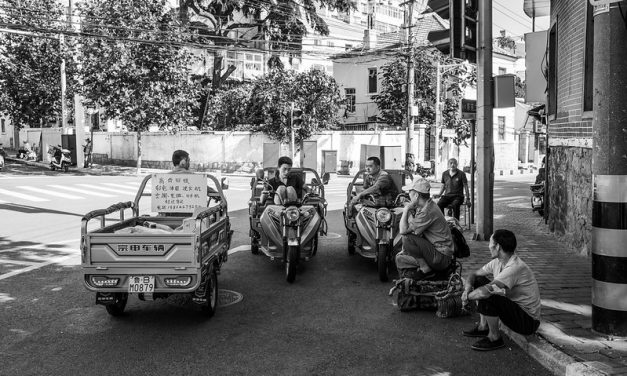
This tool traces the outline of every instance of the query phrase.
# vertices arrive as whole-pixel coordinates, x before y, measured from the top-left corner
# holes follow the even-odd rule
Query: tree
[[[241,130],[245,129],[248,115],[247,112],[250,105],[251,93],[255,84],[245,84],[235,86],[229,89],[219,89],[209,100],[207,107],[207,114],[202,128],[209,128],[213,130]]]
[[[302,126],[294,131],[296,143],[309,138],[315,133],[321,130],[335,128],[338,124],[338,114],[342,101],[338,85],[332,77],[321,71],[313,69],[307,72],[297,73],[291,70],[287,71],[276,69],[256,81],[252,92],[248,114],[248,118],[252,125],[251,130],[255,132],[263,132],[271,138],[280,142],[289,142],[291,134],[290,115],[293,103],[294,108],[302,110]]]
[[[67,109],[72,109],[72,95],[74,84],[72,78],[74,67],[69,51],[60,44],[58,34],[47,31],[53,29],[61,31],[67,29],[63,16],[63,7],[56,0],[7,0],[0,14],[0,22],[15,30],[19,29],[23,34],[9,33],[0,33],[0,90],[3,94],[0,98],[0,109],[11,117],[14,125],[18,129],[26,125],[37,127],[47,123],[49,119],[61,116],[61,60],[66,59],[67,84]]]
[[[473,67],[462,64],[458,61],[444,56],[438,51],[434,49],[417,48],[414,52],[414,65],[415,73],[414,77],[415,87],[414,97],[419,110],[417,118],[418,123],[435,125],[435,117],[437,64],[439,61],[443,65],[458,65],[447,69],[442,75],[440,98],[442,105],[442,126],[448,128],[456,128],[457,137],[452,140],[457,146],[470,137],[469,123],[461,119],[459,111],[463,94],[466,87],[476,85],[476,73]],[[407,71],[406,58],[402,56],[398,57],[382,67],[383,76],[380,94],[374,96],[374,100],[378,107],[382,118],[387,124],[393,127],[405,127],[404,120],[407,114]]]
[[[137,132],[138,152],[138,173],[141,168],[141,133],[151,126],[177,131],[193,123],[191,114],[199,94],[198,84],[191,81],[190,70],[193,59],[191,52],[183,46],[186,35],[166,5],[166,1],[138,0],[132,2],[112,0],[90,0],[78,4],[83,21],[81,44],[79,51],[80,75],[82,79],[81,92],[87,104],[101,106],[106,117],[121,119],[129,129]]]

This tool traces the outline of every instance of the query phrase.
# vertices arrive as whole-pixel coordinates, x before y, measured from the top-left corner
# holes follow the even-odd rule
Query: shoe
[[[425,280],[430,279],[436,276],[436,274],[434,271],[430,271],[426,273],[421,270],[417,270],[415,274],[413,279],[417,281]]]
[[[478,325],[474,325],[476,326],[472,329],[463,331],[463,335],[467,337],[486,337],[489,333],[489,329],[480,330]]]
[[[473,344],[471,347],[473,350],[484,351],[489,351],[498,349],[504,347],[505,345],[503,340],[502,337],[496,340],[497,341],[492,341],[487,337],[485,337]]]

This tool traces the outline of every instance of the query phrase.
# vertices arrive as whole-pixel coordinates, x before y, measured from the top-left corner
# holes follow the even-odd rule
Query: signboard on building
[[[152,212],[168,212],[189,213],[193,212],[199,206],[206,207],[207,203],[207,179],[205,175],[195,174],[152,174],[151,204]]]
[[[442,137],[445,138],[455,138],[457,135],[456,130],[452,128],[444,128],[440,131],[442,131]]]

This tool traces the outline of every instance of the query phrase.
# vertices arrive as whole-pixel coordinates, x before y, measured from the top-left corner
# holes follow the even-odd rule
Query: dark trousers
[[[523,335],[532,335],[538,328],[541,322],[534,319],[528,314],[517,304],[504,296],[496,295],[491,295],[490,298],[478,300],[477,311],[485,316],[498,317],[507,327],[516,332]],[[491,282],[487,277],[476,277],[474,287],[478,288]]]
[[[455,218],[459,220],[460,214],[460,207],[464,201],[464,196],[441,196],[437,203],[438,206],[442,212],[442,213],[446,215],[445,208],[452,205],[454,216]]]

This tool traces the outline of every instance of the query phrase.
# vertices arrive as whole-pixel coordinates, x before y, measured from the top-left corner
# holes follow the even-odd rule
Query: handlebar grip
[[[94,210],[86,214],[82,219],[84,221],[88,221],[96,217],[102,216],[113,213],[117,211],[125,209],[134,207],[134,203],[130,201],[125,202],[121,202],[112,205],[105,209],[100,209]]]

